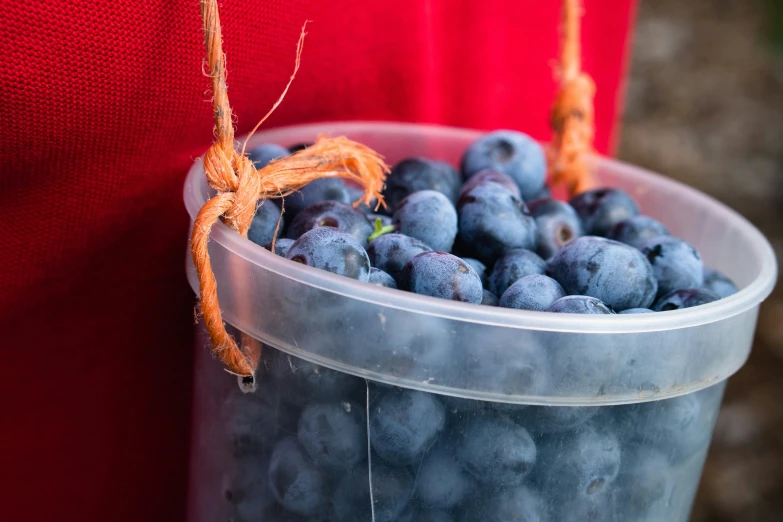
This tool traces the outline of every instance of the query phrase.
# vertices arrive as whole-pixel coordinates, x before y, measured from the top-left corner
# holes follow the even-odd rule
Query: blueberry
[[[363,415],[364,407],[349,401],[314,403],[307,406],[303,411],[299,421],[298,437],[302,446],[316,465],[333,469],[346,469],[352,467],[365,459],[367,454],[366,422]]]
[[[346,373],[341,372],[280,352],[276,352],[270,370],[274,377],[277,389],[281,390],[285,398],[296,404],[303,405],[313,400],[344,400],[362,383],[362,379]]]
[[[414,508],[409,508],[400,517],[396,522],[454,522],[454,519],[446,512],[438,510],[434,510]]]
[[[373,520],[373,509],[376,522],[396,522],[407,506],[413,489],[413,478],[405,468],[393,468],[373,458],[372,463],[372,504],[372,509],[369,483],[370,479],[366,468],[360,468],[344,474],[337,485],[332,500],[332,520],[342,522],[367,522]]]
[[[369,277],[370,261],[367,253],[359,242],[350,234],[339,229],[331,227],[317,227],[303,234],[292,244],[286,256],[289,260],[366,282]]]
[[[483,291],[483,295],[481,303],[482,305],[491,306],[498,306],[499,302],[498,298],[491,292],[485,289]]]
[[[622,243],[593,236],[585,236],[572,241],[555,254],[548,262],[547,273],[561,284],[568,295],[585,295],[599,299],[618,312],[630,308],[647,308],[653,303],[658,288],[652,267],[645,256],[638,250]]]
[[[460,177],[454,168],[444,162],[420,158],[409,158],[399,162],[393,166],[389,175],[386,180],[386,186],[383,192],[384,198],[390,209],[396,210],[398,203],[413,193],[424,190],[432,190],[440,192],[453,204],[456,200],[461,182]]]
[[[489,489],[482,492],[477,501],[473,503],[462,513],[461,522],[539,522],[543,520],[545,506],[538,494],[526,486],[518,486],[511,488],[497,490]]]
[[[618,223],[639,214],[639,209],[635,201],[624,191],[612,188],[603,188],[584,192],[572,198],[569,203],[575,210],[581,220],[585,234],[604,236]]]
[[[422,392],[402,389],[391,389],[372,405],[370,412],[370,435],[371,445],[381,458],[391,464],[400,465],[418,464],[423,456],[435,442],[445,423],[445,408],[434,395]]]
[[[500,333],[495,329],[474,324],[466,334],[468,338],[463,341],[463,345],[469,347],[459,362],[461,368],[467,366],[468,370],[464,385],[464,389],[473,389],[491,384],[493,391],[507,395],[522,395],[535,396],[547,393],[550,373],[546,347],[538,342],[537,334],[532,334],[513,329]]]
[[[546,271],[546,262],[540,257],[532,251],[523,249],[515,249],[507,252],[495,263],[489,281],[489,289],[498,296],[502,296],[511,285],[523,277],[534,274],[544,274]]]
[[[517,198],[522,199],[519,188],[514,180],[510,176],[498,171],[489,169],[485,169],[476,173],[465,181],[459,193],[458,200],[478,185],[486,183],[495,183],[500,185],[505,188]]]
[[[274,159],[284,157],[289,155],[288,149],[275,144],[267,143],[250,149],[247,153],[248,158],[253,162],[256,169],[260,169],[266,166]]]
[[[305,209],[317,203],[329,201],[335,201],[346,204],[352,203],[351,195],[342,179],[330,177],[317,179],[311,182],[300,190],[285,197],[284,204],[286,213],[290,216],[295,216]]]
[[[617,505],[617,509],[623,520],[645,521],[666,520],[670,509],[670,501],[675,485],[675,470],[670,467],[665,454],[648,447],[637,447],[623,456],[623,463],[616,483],[613,497]]]
[[[449,509],[461,503],[472,491],[475,485],[473,479],[463,471],[454,454],[444,447],[436,447],[425,456],[418,470],[416,485],[416,494],[419,501],[430,508]]]
[[[557,281],[544,275],[537,274],[533,274],[519,279],[504,292],[499,303],[501,307],[525,310],[545,311],[559,299],[566,295],[564,290]]]
[[[278,502],[288,510],[301,515],[311,515],[316,513],[328,503],[328,482],[326,476],[313,465],[297,441],[295,437],[286,437],[277,444],[270,458],[269,475],[270,485],[273,493]]]
[[[538,247],[537,251],[541,257],[547,260],[566,244],[583,234],[581,222],[574,209],[567,203],[549,198],[543,198],[529,202],[528,207],[537,224],[537,241]]]
[[[709,290],[695,288],[675,290],[658,299],[652,309],[657,312],[683,309],[698,306],[719,300],[721,296]]]
[[[376,267],[386,272],[390,275],[399,283],[399,275],[406,263],[418,254],[431,251],[432,249],[420,241],[404,235],[392,233],[380,236],[369,243],[367,251],[372,262],[372,266]]]
[[[648,308],[630,308],[632,309],[627,309],[620,312],[618,313],[621,314],[636,314],[653,313],[653,310],[652,310]]]
[[[231,515],[236,522],[256,522],[264,511],[273,506],[276,502],[269,485],[269,480],[267,471],[269,466],[269,456],[254,456],[252,457],[244,457],[237,461],[237,466],[228,479],[228,483],[224,492],[224,496],[231,506]]]
[[[704,268],[704,288],[713,291],[722,298],[725,298],[738,292],[737,286],[725,275],[715,270]]]
[[[639,249],[643,243],[651,239],[661,236],[670,236],[669,232],[663,224],[656,220],[650,217],[642,215],[637,215],[624,220],[614,225],[607,235],[607,238],[612,239]]]
[[[626,392],[634,362],[628,352],[632,349],[626,336],[617,335],[611,336],[601,336],[601,341],[586,345],[580,336],[575,336],[571,333],[550,333],[546,343],[546,351],[550,367],[556,369],[553,373],[551,386],[558,396],[567,397],[590,395],[601,397],[611,396],[619,391]],[[599,302],[593,304],[596,308],[583,305],[581,310],[575,310],[570,313],[613,314],[607,307]],[[558,301],[569,301],[570,295]],[[567,325],[569,318],[563,318]],[[558,306],[566,306],[562,303]],[[640,394],[645,390],[639,390]]]
[[[272,200],[264,200],[262,204],[257,208],[256,213],[252,220],[251,225],[248,231],[248,239],[253,242],[259,245],[263,245],[272,241],[275,236],[276,230],[278,235],[283,229],[284,225],[284,221],[279,208]],[[278,221],[280,221],[280,226],[278,229]]]
[[[480,304],[483,298],[483,288],[480,278],[473,269],[459,258],[450,254],[441,252],[424,252],[412,258],[404,267],[399,278],[399,288],[405,290],[419,294],[445,299]]]
[[[481,262],[475,259],[471,258],[462,258],[462,260],[473,268],[479,276],[481,280],[484,287],[488,287],[488,280],[486,266]]]
[[[374,267],[371,267],[370,270],[368,282],[375,285],[390,288],[397,289],[397,284],[393,277],[384,271]]]
[[[288,238],[297,239],[307,232],[319,227],[330,227],[337,228],[352,235],[363,247],[367,245],[367,239],[373,232],[373,226],[367,219],[365,214],[345,203],[334,201],[326,201],[310,205],[295,217],[288,230]]]
[[[485,134],[472,143],[465,152],[462,159],[462,173],[466,179],[484,169],[493,169],[504,173],[513,178],[520,190],[522,198],[526,200],[530,199],[541,191],[545,184],[546,168],[546,161],[542,147],[530,137],[522,133],[508,130],[500,130]]]
[[[485,183],[475,187],[460,198],[457,206],[459,221],[459,246],[468,255],[488,264],[493,262],[509,250],[520,248],[534,250],[536,246],[536,223],[524,202],[496,183]]]
[[[665,454],[668,462],[677,465],[698,453],[705,451],[708,446],[719,407],[724,385],[717,385],[700,391],[679,397],[625,406],[614,407],[612,413],[618,425],[617,432],[621,433],[642,448],[654,448]]]
[[[672,291],[685,288],[697,288],[702,286],[704,281],[703,264],[701,257],[696,249],[688,243],[678,238],[667,236],[660,236],[644,242],[639,248],[653,267],[653,271],[658,282],[658,293],[659,297]]]
[[[311,142],[301,142],[295,144],[288,147],[288,151],[292,154],[299,151],[309,147],[313,145],[313,143]]]
[[[595,423],[588,423],[581,426],[575,431],[563,437],[550,437],[543,440],[539,446],[539,455],[534,479],[538,481],[544,491],[560,491],[566,496],[586,497],[602,495],[608,491],[618,475],[621,463],[621,449],[619,440],[612,431]]]
[[[559,433],[565,431],[572,430],[582,425],[593,417],[598,413],[599,408],[595,407],[542,406],[532,406],[521,411],[521,416],[517,420],[535,434],[544,434]]]
[[[568,295],[557,300],[545,311],[559,313],[584,314],[598,315],[605,314],[614,314],[611,308],[607,307],[605,303],[594,297],[577,295]]]
[[[456,436],[457,444],[457,457],[468,472],[481,483],[497,486],[515,486],[521,484],[532,469],[536,460],[536,445],[526,429],[516,424],[504,415],[487,415],[468,418],[457,430]]]
[[[286,256],[291,246],[294,242],[294,240],[286,238],[279,238],[275,241],[274,252],[275,254],[282,257]],[[272,252],[272,242],[270,241],[263,245],[264,248]]]
[[[422,190],[411,194],[397,204],[393,217],[393,223],[398,231],[403,234],[420,240],[434,250],[445,252],[451,251],[457,232],[457,213],[452,203],[442,193],[432,190]]]
[[[455,362],[454,353],[450,330],[453,328],[448,321],[425,314],[406,318],[404,325],[395,319],[395,314],[386,314],[382,317],[371,310],[363,310],[358,317],[336,317],[329,326],[349,330],[355,328],[365,332],[365,342],[356,345],[348,357],[364,368],[379,368],[383,366],[391,376],[418,381],[426,381],[432,383],[442,383],[444,378],[451,376]],[[345,348],[336,342],[333,349],[343,353]]]
[[[277,435],[277,418],[274,407],[253,394],[244,394],[238,391],[228,396],[221,412],[226,416],[225,425],[232,448],[233,454],[237,457],[261,453],[268,450],[269,446],[273,443]]]

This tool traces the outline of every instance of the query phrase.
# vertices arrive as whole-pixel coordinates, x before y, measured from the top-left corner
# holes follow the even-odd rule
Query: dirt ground
[[[619,155],[621,159],[664,173],[707,192],[745,215],[768,236],[780,260],[783,252],[783,47],[779,43],[783,13],[780,0],[641,0]],[[755,346],[749,362],[730,382],[692,518],[693,522],[769,522],[783,517],[783,288],[780,284],[762,308]]]

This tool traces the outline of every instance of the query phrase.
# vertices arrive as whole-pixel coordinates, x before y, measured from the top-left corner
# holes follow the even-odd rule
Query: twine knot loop
[[[257,203],[261,193],[261,178],[250,159],[236,152],[233,148],[227,151],[220,144],[216,143],[209,148],[204,157],[204,170],[208,184],[220,194],[231,194],[231,204],[222,216],[227,224],[245,237],[255,212]]]
[[[204,155],[203,162],[205,177],[210,187],[217,191],[217,195],[206,202],[194,221],[191,239],[191,253],[199,280],[200,310],[211,341],[213,354],[223,362],[229,372],[241,377],[242,390],[253,390],[256,369],[260,360],[262,345],[255,339],[244,333],[241,349],[226,329],[218,302],[217,283],[210,261],[208,243],[212,227],[219,219],[246,238],[260,199],[285,197],[315,180],[326,177],[338,177],[351,180],[364,189],[364,198],[354,203],[377,201],[380,206],[384,203],[381,193],[389,168],[375,151],[344,137],[319,137],[315,144],[290,156],[274,160],[259,171],[244,153],[244,145],[240,153],[235,149],[232,113],[227,94],[225,58],[223,51],[217,0],[201,0],[201,11],[205,38],[207,73],[212,85],[215,141]],[[280,97],[252,131],[251,135],[272,113],[283,100],[298,70],[305,34],[306,21],[298,42],[294,71]],[[231,275],[241,279],[242,273]]]

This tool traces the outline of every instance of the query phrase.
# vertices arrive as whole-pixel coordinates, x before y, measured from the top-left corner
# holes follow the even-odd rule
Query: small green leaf
[[[374,226],[375,230],[368,238],[368,242],[373,240],[383,235],[394,231],[395,227],[392,225],[383,226],[381,218],[376,218]]]

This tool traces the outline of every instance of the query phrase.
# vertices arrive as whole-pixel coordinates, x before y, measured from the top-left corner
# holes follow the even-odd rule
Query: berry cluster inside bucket
[[[226,470],[220,490],[208,493],[222,496],[229,518],[235,521],[446,522],[641,521],[686,520],[724,388],[722,384],[682,397],[633,405],[594,407],[529,406],[478,401],[377,384],[270,349],[265,362],[269,370],[265,384],[254,395],[231,390],[223,407],[224,445]]]
[[[198,359],[190,520],[277,521],[687,521],[727,377],[742,365],[750,346],[757,307],[775,276],[765,241],[741,218],[693,190],[614,162],[597,160],[596,181],[606,187],[565,202],[538,191],[526,202],[515,179],[500,168],[458,177],[465,151],[487,139],[476,132],[413,125],[358,123],[295,127],[256,135],[250,149],[254,160],[274,142],[289,145],[323,132],[349,135],[377,149],[395,163],[386,188],[388,210],[354,206],[354,187],[342,181],[319,182],[283,199],[284,221],[276,232],[281,206],[270,199],[262,203],[246,240],[223,226],[217,226],[210,246],[224,314],[231,324],[265,342],[255,391],[244,394],[203,350]],[[452,229],[440,222],[424,231],[454,241],[439,257],[456,261],[434,272],[450,274],[449,285],[420,285],[438,292],[418,292],[402,279],[414,273],[411,261],[436,253],[416,227],[401,231],[403,220],[396,209],[416,194],[425,194],[455,220]],[[510,218],[528,226],[524,242],[492,255],[463,241],[462,208],[476,204],[487,190],[509,202]],[[185,198],[193,212],[210,196],[197,165],[190,176]],[[541,312],[564,299],[561,294],[580,295],[581,309],[601,308],[605,314]],[[453,300],[465,277],[476,274],[481,300]],[[294,245],[325,231],[327,241],[292,261]],[[548,302],[547,306],[487,306],[488,291],[514,303]],[[704,305],[683,304],[687,295],[706,295],[716,300]],[[558,290],[554,299],[537,285],[524,285],[533,278]],[[622,273],[606,280],[589,277],[607,268]],[[712,264],[743,290],[703,269]],[[415,166],[420,184],[412,187],[403,174]],[[678,311],[655,305],[673,298],[680,295]],[[332,267],[359,267],[357,278]],[[401,245],[375,249],[391,238]],[[660,263],[671,251],[679,262]],[[605,258],[584,258],[583,248]],[[667,311],[638,313],[641,306]],[[715,242],[717,229],[726,240]]]
[[[632,196],[618,188],[599,188],[580,193],[568,202],[553,199],[545,183],[546,167],[542,146],[521,132],[499,131],[484,135],[472,143],[463,154],[460,171],[445,162],[420,157],[406,158],[393,166],[383,194],[388,207],[358,205],[362,191],[339,178],[319,179],[284,199],[285,215],[273,200],[263,201],[247,235],[251,240],[293,261],[373,284],[445,299],[524,310],[587,314],[640,313],[690,308],[734,294],[738,290],[730,279],[716,270],[706,269],[697,248],[670,233],[660,221],[642,214]],[[258,169],[288,151],[277,144],[263,144],[248,153]]]

